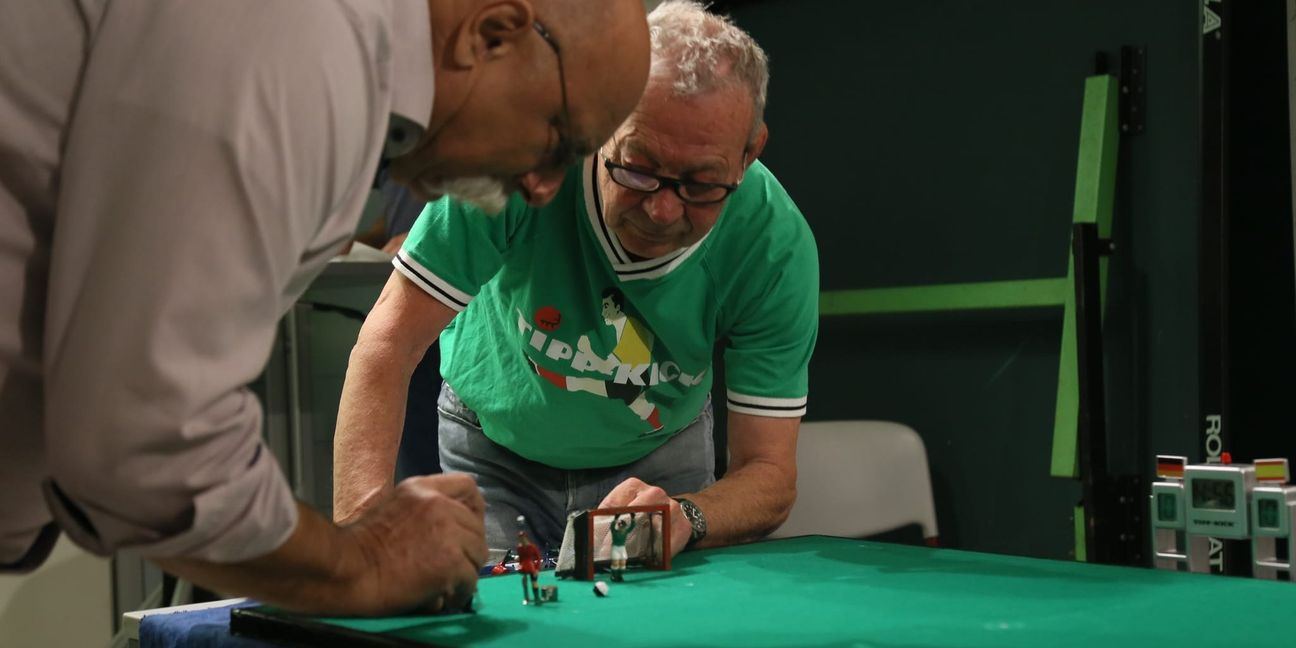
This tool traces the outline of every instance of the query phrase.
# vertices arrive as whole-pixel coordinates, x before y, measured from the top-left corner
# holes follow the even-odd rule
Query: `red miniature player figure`
[[[533,596],[535,605],[541,605],[542,601],[538,585],[538,576],[540,568],[541,558],[539,548],[532,542],[523,529],[519,528],[518,533],[517,553],[518,559],[518,570],[521,575],[525,606]],[[524,523],[525,519],[523,516],[518,516],[519,527]],[[528,576],[530,580],[530,592],[528,592]]]
[[[508,572],[506,564],[513,555],[511,551],[505,551],[504,555],[497,564],[492,567],[491,572],[492,575],[501,575]]]

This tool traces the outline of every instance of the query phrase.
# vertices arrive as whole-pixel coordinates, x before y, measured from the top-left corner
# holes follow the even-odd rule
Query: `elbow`
[[[796,502],[797,492],[794,478],[789,486],[780,489],[771,506],[771,515],[769,524],[762,535],[767,535],[774,532],[786,522]]]
[[[777,522],[775,528],[784,523],[790,514],[796,502],[798,494],[797,487],[798,473],[794,458],[792,461],[780,461],[773,464],[780,483],[776,491],[777,496],[775,506]]]
[[[781,499],[777,517],[779,526],[786,521],[792,510],[796,502],[797,496],[797,490],[794,481],[784,492],[784,497]]]
[[[149,455],[125,440],[124,431],[130,424],[119,410],[91,405],[81,410],[55,413],[47,418],[47,442],[46,457],[49,477],[54,486],[52,494],[72,503],[84,503],[95,508],[113,509],[128,507],[130,501],[148,497],[145,482],[158,480],[160,472],[145,470],[141,458]],[[159,445],[153,447],[152,456],[161,456],[166,450]],[[135,420],[135,428],[142,427],[142,421]]]
[[[751,529],[751,535],[746,539],[752,541],[762,539],[778,530],[788,519],[796,501],[797,493],[795,475],[789,480],[779,480],[775,483],[771,483],[763,499],[765,504],[764,513],[756,518],[760,522],[755,528]]]
[[[157,479],[143,472],[137,472],[110,452],[102,454],[84,449],[51,454],[49,464],[50,480],[45,489],[47,505],[54,518],[72,540],[92,553],[108,556],[121,547],[149,542],[182,531],[192,523],[193,510],[188,501],[172,501],[167,495],[150,486],[149,479]]]
[[[89,500],[99,504],[106,504],[113,507],[116,493],[129,484],[114,483],[110,468],[119,463],[94,450],[87,451],[81,450],[65,451],[49,453],[49,467],[52,495],[64,501],[60,502],[69,508],[79,508],[81,502]],[[93,457],[104,457],[97,460]]]
[[[246,513],[247,503],[269,501],[260,491],[269,488],[279,468],[261,443],[261,411],[253,396],[245,390],[237,390],[215,401],[210,407],[186,417],[173,414],[181,408],[141,404],[88,408],[89,416],[53,416],[46,461],[52,483],[44,490],[51,514],[74,541],[96,553],[107,554],[121,547],[147,547],[194,529],[205,505],[211,517],[225,517],[205,528],[223,530]]]

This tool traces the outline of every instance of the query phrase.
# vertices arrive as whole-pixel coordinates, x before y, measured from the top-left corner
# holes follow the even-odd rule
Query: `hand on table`
[[[459,609],[469,602],[475,591],[479,570],[488,557],[484,533],[484,501],[473,478],[460,474],[444,474],[405,479],[391,494],[345,529],[353,534],[366,558],[368,573],[359,586],[362,599],[373,603],[369,613],[382,614],[419,609],[434,611]]]
[[[685,517],[678,502],[673,499],[660,487],[650,485],[636,478],[629,478],[616,486],[599,504],[598,508],[610,508],[636,506],[669,505],[671,537],[670,544],[672,557],[681,552],[690,540],[692,527]]]

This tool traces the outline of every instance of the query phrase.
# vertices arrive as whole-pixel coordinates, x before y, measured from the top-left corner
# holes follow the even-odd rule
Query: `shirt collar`
[[[709,232],[693,245],[673,251],[659,258],[635,261],[624,248],[613,230],[607,227],[603,217],[602,197],[598,184],[599,170],[598,153],[583,160],[585,210],[590,227],[618,278],[622,281],[662,278],[678,268],[700,248],[709,236]]]
[[[427,127],[432,111],[435,86],[432,39],[428,4],[426,0],[392,0],[392,89],[391,120],[383,157],[396,157],[411,150]]]

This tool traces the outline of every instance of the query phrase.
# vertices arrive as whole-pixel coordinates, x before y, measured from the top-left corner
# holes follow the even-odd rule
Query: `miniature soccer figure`
[[[625,569],[628,555],[626,545],[629,534],[635,528],[634,513],[627,514],[627,519],[622,519],[620,514],[614,516],[610,532],[612,537],[611,558],[611,577],[613,581],[619,582],[623,581],[622,573]]]
[[[541,557],[539,549],[530,539],[524,530],[519,527],[517,549],[518,563],[518,571],[521,576],[524,596],[523,604],[526,605],[532,598],[537,606],[543,604],[538,584],[538,574],[540,569]],[[520,526],[525,522],[525,518],[519,515],[518,520]],[[530,591],[528,591],[528,577],[530,581]]]

